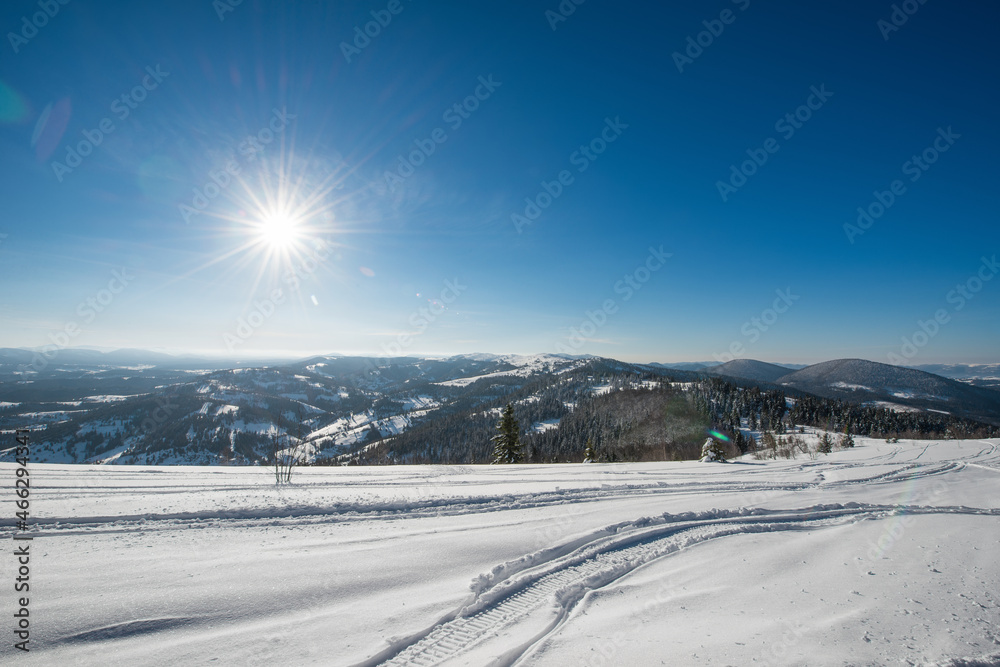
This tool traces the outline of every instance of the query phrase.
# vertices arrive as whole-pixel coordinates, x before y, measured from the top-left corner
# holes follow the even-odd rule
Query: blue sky
[[[997,269],[997,88],[1000,60],[993,32],[1000,8],[987,2],[906,2],[894,18],[892,3],[697,2],[616,4],[591,0],[580,5],[552,2],[283,2],[206,0],[136,3],[71,1],[64,5],[13,0],[0,7],[0,138],[4,212],[0,224],[0,346],[134,347],[224,355],[340,353],[417,354],[575,352],[639,361],[701,360],[734,356],[804,364],[843,356],[920,363],[997,361],[1000,291]],[[865,228],[855,227],[859,207],[879,213],[876,191],[889,206]]]

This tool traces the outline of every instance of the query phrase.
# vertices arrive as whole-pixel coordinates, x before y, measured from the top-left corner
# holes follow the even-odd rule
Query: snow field
[[[859,437],[859,447],[810,460],[518,466],[419,466],[298,469],[289,488],[274,488],[272,471],[264,468],[30,465],[34,531],[31,592],[32,652],[17,658],[26,664],[179,665],[191,664],[452,665],[746,665],[943,664],[965,656],[1000,665],[1000,440],[884,443]],[[13,514],[0,520],[8,540]],[[7,643],[0,650],[2,661],[14,651]],[[13,465],[2,464],[0,475],[12,475]]]

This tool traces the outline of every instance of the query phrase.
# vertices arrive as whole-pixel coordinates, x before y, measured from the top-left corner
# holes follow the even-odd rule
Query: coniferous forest
[[[524,463],[583,462],[588,440],[592,442],[596,462],[699,459],[706,434],[712,430],[729,438],[725,445],[728,457],[755,451],[762,446],[761,440],[794,433],[803,426],[820,428],[834,433],[883,438],[925,439],[997,437],[1000,431],[997,427],[944,414],[925,412],[904,412],[807,395],[789,396],[779,390],[763,390],[755,386],[741,386],[722,379],[707,379],[689,383],[655,383],[642,375],[622,374],[599,379],[615,390],[602,393],[570,391],[557,385],[543,390],[536,399],[538,387],[528,387],[528,400],[515,400],[523,391],[513,391],[502,400],[512,399],[515,417],[521,426]],[[357,464],[422,463],[490,463],[500,407],[492,406],[480,411],[457,412],[417,426],[397,436],[380,440],[351,460]],[[559,427],[535,432],[525,426],[558,419]]]

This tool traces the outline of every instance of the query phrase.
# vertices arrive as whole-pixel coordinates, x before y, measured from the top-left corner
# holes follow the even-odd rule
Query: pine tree
[[[702,450],[701,462],[725,462],[726,458],[725,451],[722,445],[711,437],[705,441]]]
[[[746,454],[749,448],[741,432],[737,429],[734,439],[734,443],[741,455]]]
[[[514,417],[512,404],[508,403],[504,409],[501,419],[496,426],[498,433],[491,439],[495,443],[493,464],[507,464],[520,463],[523,459],[522,446],[519,440],[519,423]]]
[[[592,439],[593,438],[588,438],[585,449],[584,456],[584,463],[592,463],[596,461],[596,454]]]
[[[821,453],[828,454],[832,452],[833,448],[833,440],[828,432],[824,432],[819,441],[818,450]]]
[[[777,447],[777,442],[773,434],[769,430],[765,430],[762,437],[763,444],[765,448],[769,450],[773,453],[776,453]]]
[[[840,440],[839,446],[842,448],[853,448],[855,444],[853,437],[851,433],[851,426],[850,422],[847,422]]]

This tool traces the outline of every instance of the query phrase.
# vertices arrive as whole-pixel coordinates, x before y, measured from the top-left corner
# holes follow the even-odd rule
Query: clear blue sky
[[[0,229],[0,346],[135,347],[216,354],[578,352],[638,361],[708,360],[735,345],[741,356],[787,363],[856,356],[884,362],[924,325],[933,335],[917,334],[910,363],[998,361],[1000,282],[987,260],[998,252],[998,5],[930,0],[892,30],[892,3],[714,2],[620,4],[590,0],[557,21],[559,2],[284,2],[208,0],[52,3],[10,0],[0,7],[0,135],[3,208]],[[868,228],[844,229],[896,181],[900,195]],[[543,180],[556,196],[536,218],[524,200],[545,193]],[[745,182],[730,171],[755,155],[762,165],[747,164]],[[905,164],[926,151],[934,164]]]

